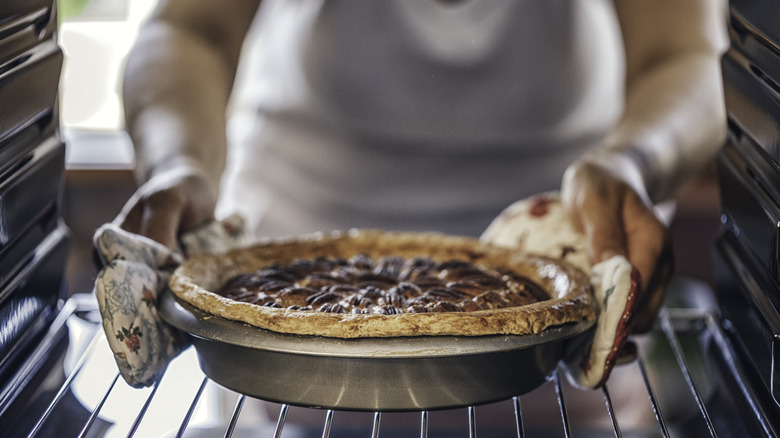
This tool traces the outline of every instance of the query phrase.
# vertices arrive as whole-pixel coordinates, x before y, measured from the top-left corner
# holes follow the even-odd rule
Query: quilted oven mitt
[[[600,309],[593,336],[589,341],[576,350],[575,354],[565,360],[565,366],[569,379],[573,384],[585,388],[594,388],[603,385],[607,379],[631,330],[631,319],[638,300],[639,277],[637,272],[624,256],[615,256],[592,266],[588,261],[584,236],[575,229],[561,203],[558,192],[549,192],[516,202],[508,207],[490,224],[481,237],[481,241],[495,245],[518,249],[528,253],[541,255],[563,260],[579,268],[589,276]]]
[[[103,265],[96,278],[95,291],[107,339],[121,374],[128,384],[134,387],[149,386],[161,376],[170,360],[189,346],[190,342],[187,336],[163,322],[157,312],[156,301],[159,293],[167,286],[168,278],[176,267],[189,255],[222,252],[247,243],[248,239],[243,220],[237,216],[232,216],[224,220],[211,222],[183,236],[180,242],[181,252],[174,251],[146,237],[130,233],[111,223],[102,226],[95,232],[94,245]]]

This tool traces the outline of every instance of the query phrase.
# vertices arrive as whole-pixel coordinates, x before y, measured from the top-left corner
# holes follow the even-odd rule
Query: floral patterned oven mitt
[[[490,224],[481,237],[481,241],[495,245],[517,249],[524,252],[556,258],[574,265],[589,275],[596,299],[600,306],[598,319],[591,339],[580,347],[572,357],[566,358],[565,366],[570,382],[584,388],[595,388],[604,384],[610,373],[630,332],[632,315],[638,299],[638,273],[624,256],[616,256],[592,266],[588,261],[584,236],[575,230],[557,192],[549,192],[516,202],[508,207]]]
[[[114,224],[105,224],[95,232],[94,243],[103,265],[96,278],[95,291],[107,339],[121,374],[128,384],[134,387],[149,386],[161,376],[169,362],[188,346],[190,342],[186,335],[167,325],[158,315],[156,305],[158,294],[166,287],[170,273],[189,255],[220,252],[248,243],[243,220],[237,216],[232,216],[222,221],[210,223],[183,236],[180,243],[183,252],[175,252],[160,244],[145,237],[125,231]]]

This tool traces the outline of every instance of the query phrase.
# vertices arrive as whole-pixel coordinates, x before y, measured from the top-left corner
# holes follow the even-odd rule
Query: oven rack
[[[57,338],[56,332],[67,326],[70,340],[69,351],[63,364],[65,378],[52,400],[29,431],[17,431],[19,436],[37,437],[92,436],[188,437],[211,436],[323,437],[468,436],[504,437],[563,436],[664,436],[777,436],[778,427],[773,421],[774,413],[751,382],[715,312],[688,308],[663,308],[660,314],[658,328],[649,334],[633,338],[638,354],[634,360],[616,368],[609,382],[602,389],[585,391],[572,387],[562,373],[556,372],[548,383],[530,393],[498,403],[452,410],[410,413],[348,412],[307,408],[262,402],[221,387],[200,373],[194,349],[190,348],[172,362],[162,379],[151,388],[137,389],[129,387],[117,372],[102,330],[94,298],[87,295],[70,299],[33,356],[45,355]],[[624,418],[614,393],[623,391],[626,380],[637,384],[631,391],[640,394],[638,405],[645,410],[644,421]],[[539,394],[548,392],[546,411],[554,412],[555,421],[541,422],[534,411]],[[598,421],[583,422],[579,413],[586,404],[592,409],[587,418],[602,418]],[[501,427],[492,427],[493,417],[502,416]],[[301,416],[314,417],[318,421],[300,420]],[[31,373],[29,367],[20,371],[21,376]],[[74,416],[74,403],[82,414]],[[68,424],[72,431],[64,430],[62,424]],[[0,414],[7,408],[0,403]],[[690,413],[681,419],[680,412]]]

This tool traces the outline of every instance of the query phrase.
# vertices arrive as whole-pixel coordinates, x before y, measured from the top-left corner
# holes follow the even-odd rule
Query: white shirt
[[[230,126],[229,162],[223,182],[219,212],[241,212],[260,235],[280,235],[356,227],[437,231],[469,235],[479,235],[497,213],[517,199],[557,188],[565,166],[599,142],[621,115],[624,98],[624,56],[617,19],[610,0],[462,0],[449,2],[432,0],[281,0],[265,2],[251,32],[234,98],[235,110]]]

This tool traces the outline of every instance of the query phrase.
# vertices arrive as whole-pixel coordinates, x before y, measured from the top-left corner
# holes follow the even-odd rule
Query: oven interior
[[[618,367],[604,389],[585,391],[570,386],[562,373],[555,373],[549,381],[534,391],[501,402],[455,409],[418,412],[353,412],[325,410],[263,402],[224,388],[209,380],[199,368],[194,350],[190,348],[172,362],[162,379],[151,388],[135,389],[127,385],[118,373],[99,322],[100,317],[93,299],[89,294],[71,296],[31,355],[1,395],[0,417],[3,430],[19,431],[18,436],[270,436],[277,437],[350,436],[490,436],[776,436],[780,414],[777,404],[755,381],[760,378],[744,362],[728,330],[724,329],[711,288],[697,280],[675,280],[670,290],[669,302],[659,317],[656,330],[634,338],[638,353],[635,359]]]
[[[58,122],[57,85],[64,57],[57,43],[56,5],[50,0],[9,0],[0,5],[0,147],[0,421],[2,436],[176,436],[371,437],[416,436],[522,437],[529,436],[681,436],[778,436],[780,429],[780,293],[780,34],[774,17],[780,16],[780,3],[754,0],[731,0],[728,20],[732,47],[723,59],[729,137],[716,162],[722,224],[712,245],[713,283],[678,276],[671,284],[666,304],[652,332],[631,338],[638,350],[635,358],[616,368],[606,387],[588,392],[575,388],[558,371],[540,388],[504,401],[477,406],[422,412],[354,412],[323,410],[261,401],[221,387],[207,378],[199,368],[197,355],[191,347],[173,361],[159,383],[146,389],[128,387],[115,368],[92,294],[67,292],[62,278],[73,237],[63,220],[65,149]]]

